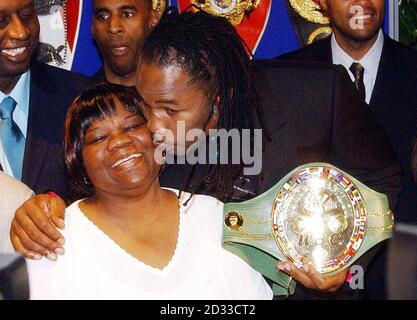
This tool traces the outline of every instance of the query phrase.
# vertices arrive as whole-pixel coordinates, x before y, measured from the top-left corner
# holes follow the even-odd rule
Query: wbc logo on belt
[[[247,45],[250,49],[252,53],[255,53],[257,47],[262,37],[269,18],[269,14],[271,9],[271,0],[203,0],[178,0],[179,11],[183,11],[192,4],[205,11],[214,15],[226,17],[236,28],[239,34],[244,40]]]

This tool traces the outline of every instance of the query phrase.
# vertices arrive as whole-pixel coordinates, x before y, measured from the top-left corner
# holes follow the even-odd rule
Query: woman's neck
[[[178,242],[179,228],[179,203],[175,193],[168,190],[161,189],[159,184],[152,185],[147,189],[137,193],[137,196],[124,196],[110,195],[100,192],[96,192],[95,196],[91,197],[80,203],[80,208],[86,217],[91,221],[109,237],[128,253],[139,260],[155,268],[163,269],[173,257]]]
[[[178,206],[176,195],[172,192],[161,188],[157,182],[145,187],[141,190],[133,191],[126,195],[119,195],[109,194],[105,192],[98,191],[91,197],[85,201],[86,209],[86,215],[93,220],[105,220],[121,228],[129,228],[133,226],[145,226],[153,223],[161,218],[167,210],[167,207]]]

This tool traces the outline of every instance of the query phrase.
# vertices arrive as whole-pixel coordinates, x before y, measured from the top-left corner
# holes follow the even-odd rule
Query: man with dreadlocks
[[[223,201],[246,200],[266,191],[290,171],[300,165],[309,162],[328,162],[342,169],[377,191],[388,194],[391,206],[395,205],[399,182],[400,171],[384,134],[358,96],[345,70],[340,67],[306,63],[302,64],[277,61],[258,61],[255,66],[238,34],[226,19],[212,16],[203,12],[166,15],[151,31],[144,44],[138,69],[136,86],[143,99],[142,106],[156,145],[165,147],[168,152],[177,153],[174,164],[167,165],[161,176],[161,185],[199,193],[214,195]],[[194,149],[196,139],[181,141],[180,136],[198,129],[207,135],[212,128],[230,130],[235,129],[240,133],[245,129],[262,129],[262,173],[253,175],[244,175],[244,160],[241,154],[239,163],[181,164]],[[301,298],[316,296],[318,291],[330,292],[338,290],[344,284],[347,271],[333,276],[323,276],[314,270],[303,271],[290,264],[287,272],[303,286],[298,286],[294,296]],[[36,223],[28,227],[24,224],[18,227],[40,236],[36,242],[30,239],[14,247],[28,257],[32,250],[43,255],[62,245],[56,239],[63,240],[41,210],[34,214],[42,224]],[[43,202],[48,203],[53,200],[38,197],[32,201],[40,208]],[[259,145],[253,132],[250,144],[253,153]],[[28,214],[20,210],[20,219]],[[182,133],[177,130],[179,122],[183,129]],[[58,216],[64,217],[61,212],[52,212]]]
[[[178,158],[175,165],[168,165],[161,178],[161,184],[194,192],[213,195],[224,201],[244,200],[265,192],[290,171],[302,164],[310,162],[327,162],[338,166],[377,190],[388,194],[392,205],[396,202],[400,171],[383,132],[377,125],[368,108],[362,103],[343,68],[308,64],[302,65],[260,60],[252,78],[253,65],[241,40],[236,32],[225,19],[198,12],[168,17],[152,30],[144,44],[141,61],[138,67],[136,87],[143,99],[143,108],[156,144],[164,144],[167,150],[187,150],[195,141],[185,141],[185,149],[178,137],[182,136],[177,130],[179,121],[184,121],[185,137],[191,129],[198,128],[207,133],[213,128],[230,130],[262,128],[264,134],[262,173],[255,176],[244,176],[243,152],[239,163],[182,165]],[[305,272],[291,264],[284,265],[280,264],[281,268],[308,288],[334,292],[344,283],[348,270],[326,278],[313,270]],[[296,290],[296,296],[306,298],[312,293],[307,290]],[[251,147],[254,155],[256,142],[252,140]],[[175,133],[171,136],[162,134],[167,131]],[[315,99],[311,99],[310,91],[315,93]]]

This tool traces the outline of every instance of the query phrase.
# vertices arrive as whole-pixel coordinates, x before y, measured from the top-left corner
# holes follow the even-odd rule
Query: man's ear
[[[204,130],[208,135],[208,131],[217,127],[217,124],[220,117],[221,111],[220,97],[218,96],[217,95],[214,105],[211,107],[213,108],[211,111],[211,116],[207,124],[204,129]]]

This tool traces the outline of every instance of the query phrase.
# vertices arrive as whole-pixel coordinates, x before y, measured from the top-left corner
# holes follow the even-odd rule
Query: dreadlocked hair
[[[257,93],[251,80],[252,61],[250,52],[238,34],[235,28],[224,18],[211,15],[203,11],[178,13],[174,11],[169,14],[165,14],[160,21],[152,30],[146,39],[143,48],[142,56],[143,61],[165,67],[174,65],[187,72],[191,83],[196,86],[204,92],[211,107],[215,104],[219,105],[220,113],[217,123],[217,129],[223,128],[228,131],[234,128],[239,129],[254,129],[254,119],[255,113],[263,120],[263,116]],[[193,193],[208,193],[223,201],[232,198],[234,181],[242,175],[244,166],[241,153],[239,164],[232,164],[231,155],[230,151],[228,164],[219,164],[209,165],[204,174],[195,178],[195,166],[184,188]],[[251,152],[253,155],[253,130],[251,130]],[[266,123],[261,119],[261,126]]]

